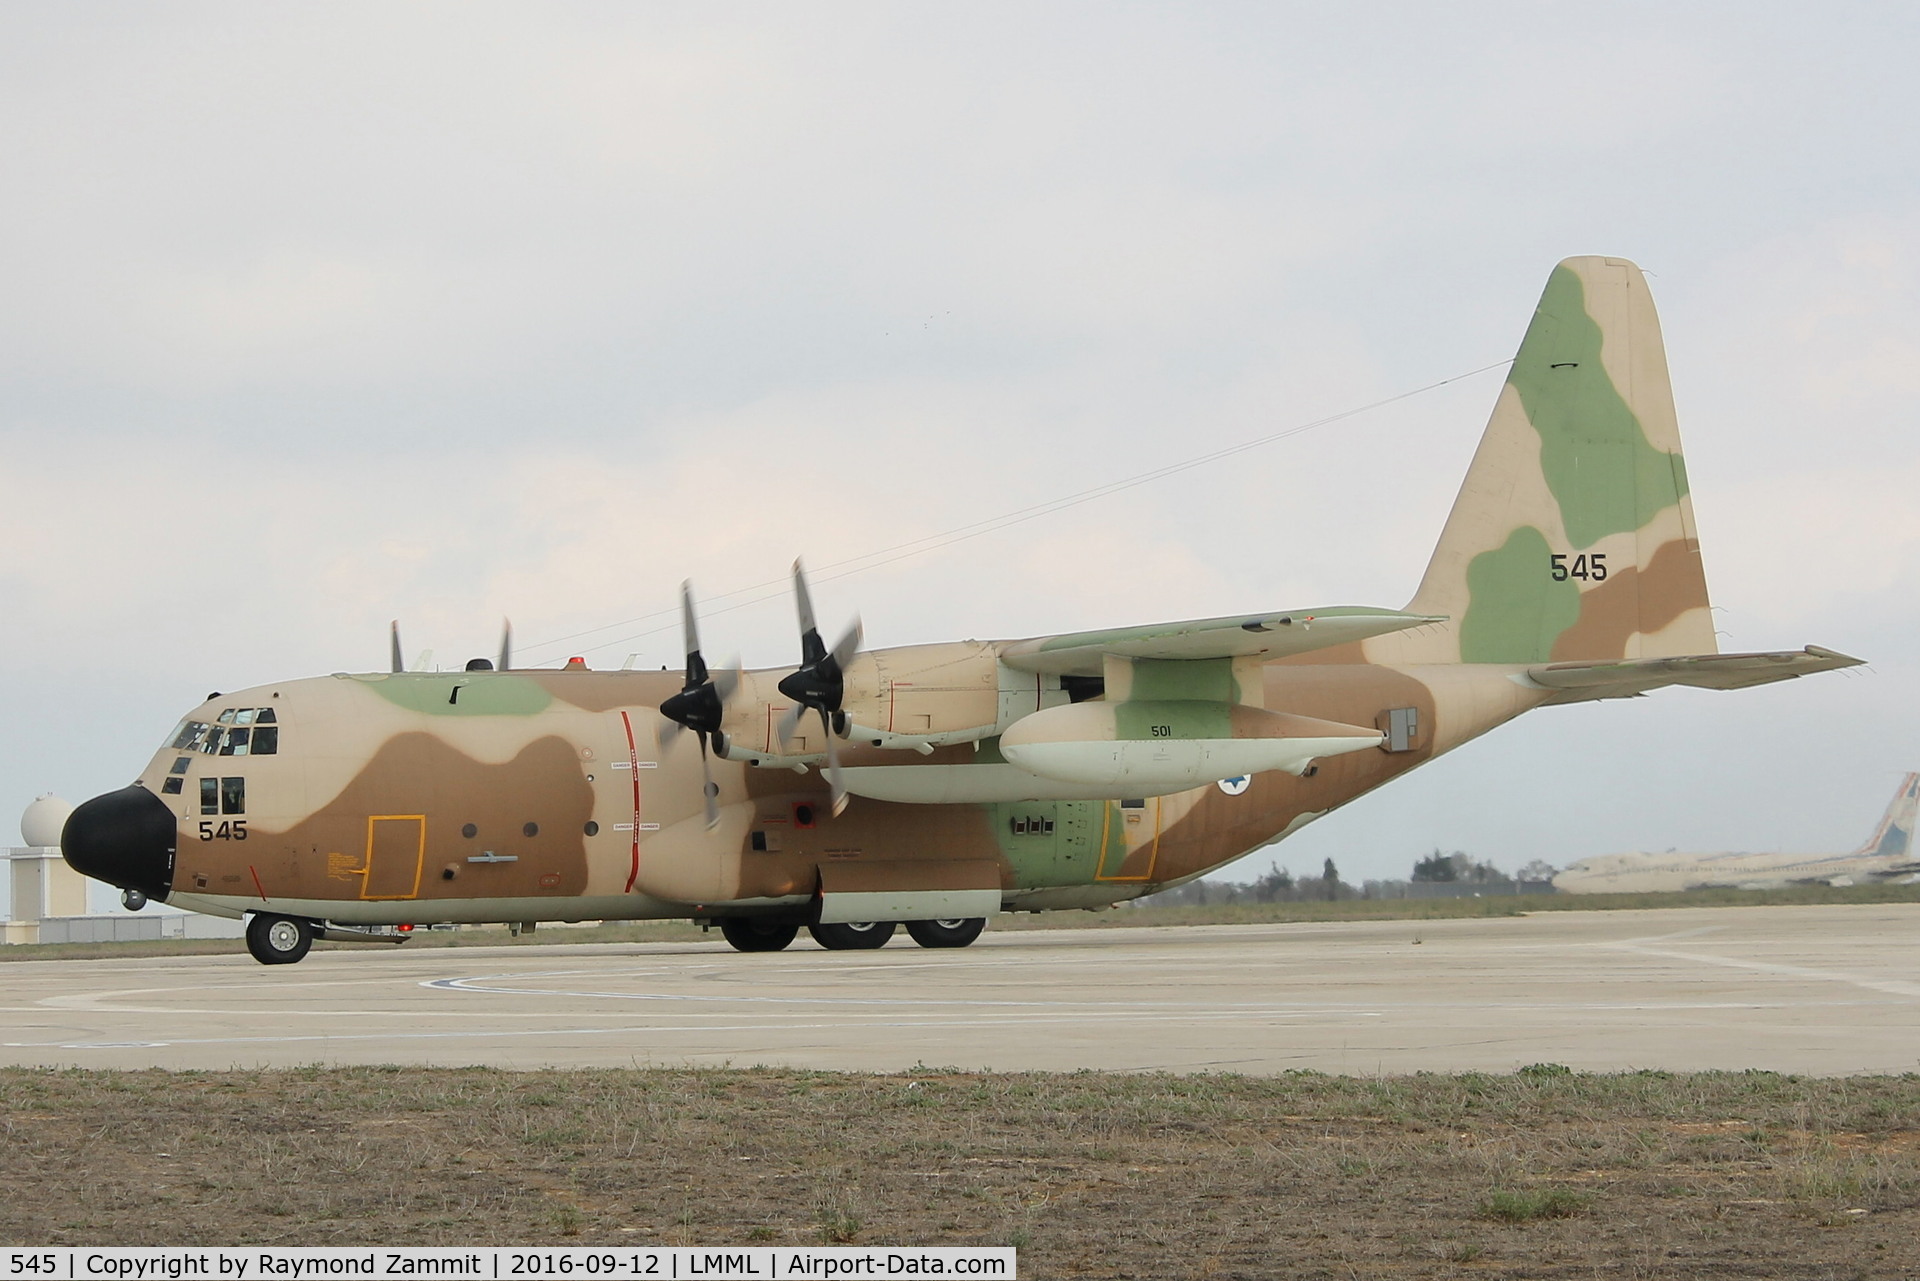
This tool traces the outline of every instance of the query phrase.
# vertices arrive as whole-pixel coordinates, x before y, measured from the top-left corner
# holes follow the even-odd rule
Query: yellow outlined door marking
[[[361,897],[366,900],[407,900],[417,897],[424,861],[425,815],[400,815],[396,816],[368,816],[367,855]],[[413,825],[411,832],[405,828],[405,823]]]
[[[1119,850],[1111,850],[1108,842],[1114,838],[1112,830],[1115,812],[1138,813],[1142,811],[1120,811],[1116,802],[1105,802],[1101,838],[1094,880],[1101,882],[1139,882],[1152,880],[1161,832],[1162,812],[1161,797],[1146,799],[1145,808],[1152,813],[1153,830],[1150,839],[1131,844],[1124,828],[1118,835],[1120,846]],[[1120,875],[1128,861],[1143,845],[1147,847],[1147,859],[1145,869],[1136,875]]]

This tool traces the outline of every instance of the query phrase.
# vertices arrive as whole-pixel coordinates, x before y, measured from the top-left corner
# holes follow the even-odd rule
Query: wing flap
[[[1444,617],[1367,607],[1340,606],[1315,609],[1234,616],[1066,634],[1009,642],[1001,650],[1002,661],[1016,670],[1053,675],[1101,676],[1105,656],[1169,660],[1200,660],[1255,657],[1277,659],[1444,621]]]
[[[1538,685],[1565,693],[1559,702],[1634,696],[1660,688],[1677,685],[1720,690],[1741,689],[1817,673],[1862,665],[1864,661],[1823,647],[1809,645],[1802,650],[1546,664],[1529,668],[1526,675]]]

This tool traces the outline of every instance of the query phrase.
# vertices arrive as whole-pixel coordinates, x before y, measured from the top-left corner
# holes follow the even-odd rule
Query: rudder
[[[1554,268],[1409,612],[1446,615],[1451,623],[1428,632],[1421,659],[1475,663],[1536,663],[1717,653],[1659,321],[1643,274],[1631,261],[1578,256]]]

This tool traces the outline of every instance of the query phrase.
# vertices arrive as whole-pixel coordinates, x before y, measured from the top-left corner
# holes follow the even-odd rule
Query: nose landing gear
[[[256,961],[268,965],[292,964],[302,960],[310,949],[315,935],[313,923],[304,919],[265,913],[253,913],[249,918],[246,930],[246,940],[249,951]]]

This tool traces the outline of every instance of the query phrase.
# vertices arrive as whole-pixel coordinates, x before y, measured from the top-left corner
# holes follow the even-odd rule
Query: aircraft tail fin
[[[1920,773],[1907,773],[1873,834],[1857,853],[1864,856],[1904,860],[1909,852],[1917,814],[1920,810]]]
[[[1633,263],[1613,257],[1576,257],[1561,262],[1552,272],[1409,613],[1449,616],[1449,623],[1424,632],[1409,660],[1479,663],[1537,663],[1656,658],[1717,653],[1659,323],[1644,276]]]

